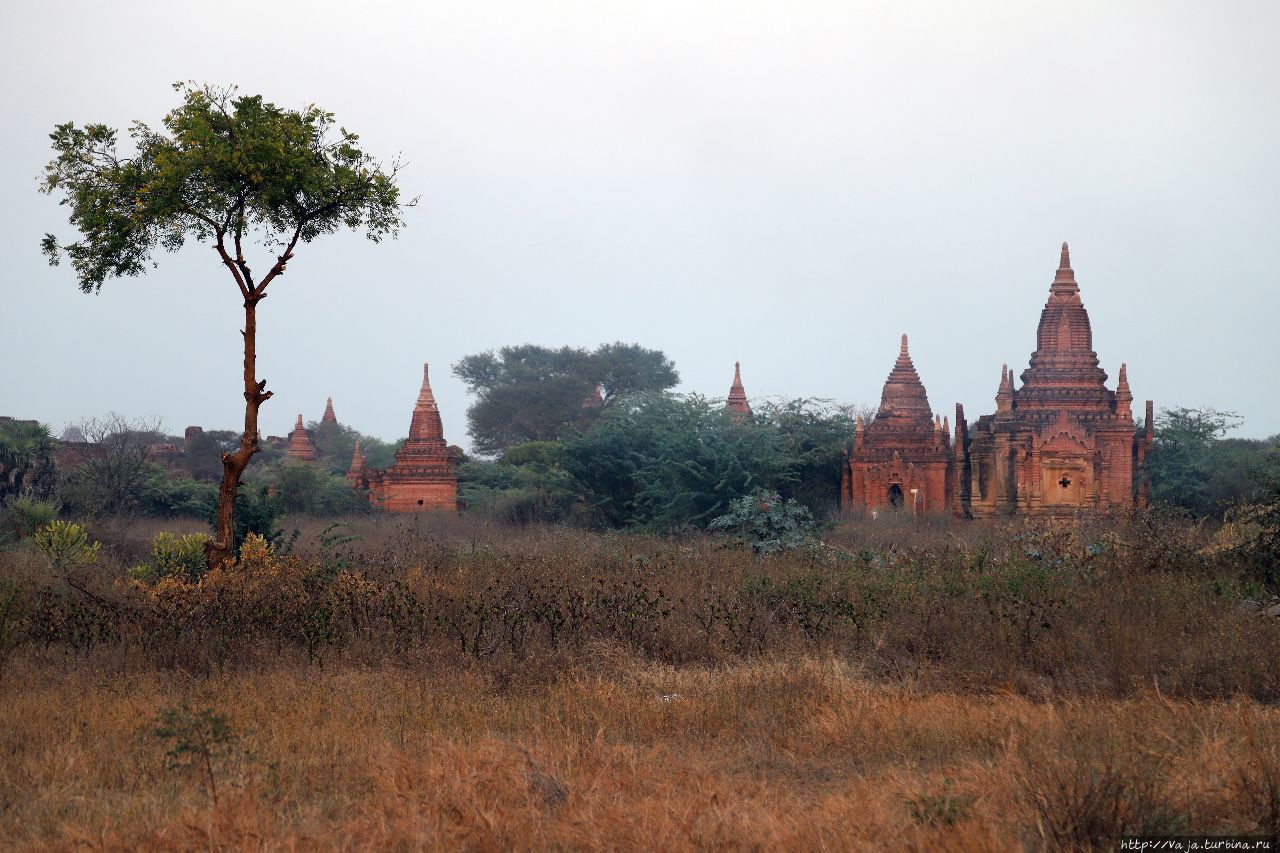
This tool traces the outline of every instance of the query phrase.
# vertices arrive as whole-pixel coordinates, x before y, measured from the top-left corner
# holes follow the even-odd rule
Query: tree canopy
[[[466,412],[475,451],[488,455],[498,454],[515,445],[533,441],[554,441],[568,436],[590,424],[624,395],[670,388],[680,380],[673,364],[662,352],[619,342],[601,345],[593,351],[572,347],[550,348],[529,344],[505,347],[464,357],[452,369],[478,399]],[[598,404],[593,400],[598,385],[602,395]]]
[[[1225,437],[1242,422],[1238,415],[1210,408],[1175,407],[1161,410],[1156,417],[1153,446],[1145,462],[1145,473],[1149,480],[1151,501],[1179,506],[1195,515],[1221,518],[1225,511],[1239,501],[1252,499],[1259,483],[1258,475],[1265,470],[1269,455],[1274,455],[1280,446],[1278,439],[1256,440]]]
[[[191,239],[212,245],[236,286],[245,311],[243,334],[245,419],[238,449],[221,453],[223,475],[218,498],[217,533],[208,550],[211,566],[233,557],[234,509],[241,477],[258,447],[258,409],[273,395],[256,375],[256,309],[274,280],[284,274],[299,245],[344,228],[363,231],[373,241],[398,234],[403,206],[397,181],[398,162],[385,167],[362,149],[357,135],[335,124],[334,115],[312,104],[298,111],[279,107],[256,95],[241,95],[236,89],[180,83],[174,85],[183,102],[164,117],[162,131],[136,120],[128,131],[135,152],[126,157],[117,150],[118,132],[105,124],[59,124],[50,136],[56,156],[45,167],[41,191],[60,194],[80,239],[65,245],[48,233],[41,244],[52,265],[69,258],[83,292],[97,293],[108,279],[143,274],[160,248],[175,252]],[[271,252],[264,272],[251,266],[251,242]]]

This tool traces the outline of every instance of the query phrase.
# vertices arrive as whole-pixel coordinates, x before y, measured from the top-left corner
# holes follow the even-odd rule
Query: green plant
[[[751,548],[758,557],[784,550],[792,550],[816,542],[814,520],[809,509],[793,500],[783,500],[775,493],[762,492],[752,496],[745,496],[731,501],[728,513],[714,519],[708,526],[709,530],[724,533],[733,541]]]
[[[38,500],[28,496],[23,496],[9,501],[7,505],[7,524],[14,536],[20,540],[33,534],[37,529],[50,523],[57,517],[58,506],[56,503]]]
[[[206,569],[205,546],[211,539],[210,535],[199,533],[178,536],[162,531],[151,540],[151,558],[147,564],[135,567],[129,573],[141,580],[155,580],[165,577],[177,576],[192,580],[198,579]]]
[[[238,736],[226,717],[209,709],[194,712],[184,703],[179,706],[165,708],[160,713],[154,733],[157,737],[170,741],[166,755],[169,769],[198,769],[214,803],[218,802],[214,763],[234,752]]]
[[[49,561],[51,567],[59,574],[73,567],[93,564],[96,560],[101,545],[97,542],[89,543],[87,532],[80,526],[74,523],[56,520],[37,530],[32,537],[33,543],[37,550]]]

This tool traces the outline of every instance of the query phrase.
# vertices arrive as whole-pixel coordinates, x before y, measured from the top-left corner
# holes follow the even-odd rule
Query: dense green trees
[[[586,427],[623,395],[668,389],[679,381],[673,363],[660,352],[621,342],[599,346],[595,351],[569,347],[555,349],[527,344],[466,356],[454,365],[453,371],[478,398],[466,413],[475,452],[493,456],[523,442],[560,440]],[[603,390],[603,407],[586,404],[598,384]]]
[[[396,163],[386,169],[360,148],[358,136],[335,125],[333,115],[311,105],[301,110],[282,109],[258,96],[241,96],[232,88],[176,84],[182,103],[165,117],[163,131],[135,121],[129,130],[134,156],[117,153],[117,131],[104,124],[59,124],[50,136],[56,156],[46,165],[41,190],[60,194],[80,239],[64,246],[50,233],[41,244],[52,265],[69,258],[83,292],[96,293],[108,279],[143,274],[158,250],[177,251],[188,239],[210,244],[234,282],[245,313],[243,336],[244,425],[237,449],[223,454],[217,532],[208,549],[210,566],[233,558],[235,502],[241,477],[259,447],[258,408],[272,396],[256,373],[256,310],[274,279],[284,274],[299,245],[342,229],[363,230],[372,241],[397,233],[402,222]],[[266,273],[253,271],[246,253],[252,240],[269,251]]]
[[[574,519],[585,523],[663,531],[700,528],[728,511],[733,500],[762,491],[778,492],[823,517],[835,507],[840,453],[851,436],[851,424],[843,409],[808,400],[761,406],[755,418],[745,422],[726,415],[722,400],[651,392],[617,397],[592,428],[557,442],[530,442],[509,448],[498,463],[475,462],[463,467],[463,504],[515,521]]]
[[[1151,501],[1180,507],[1198,516],[1219,518],[1237,502],[1251,500],[1259,487],[1259,475],[1266,469],[1268,456],[1280,449],[1280,437],[1263,440],[1226,438],[1227,434],[1239,426],[1240,418],[1233,413],[1204,408],[1176,407],[1162,410],[1156,417],[1153,447],[1146,461],[1145,474],[1149,479]]]

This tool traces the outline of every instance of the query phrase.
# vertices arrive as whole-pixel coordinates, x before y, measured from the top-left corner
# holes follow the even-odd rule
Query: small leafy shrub
[[[8,501],[6,525],[13,536],[20,540],[32,535],[36,530],[53,522],[57,515],[58,505],[52,502],[38,500],[25,496]]]
[[[729,506],[729,512],[711,521],[707,529],[725,534],[731,541],[751,548],[758,557],[786,550],[793,550],[816,542],[814,519],[809,509],[793,500],[782,500],[778,494],[763,492],[752,496],[746,496],[733,500]]]
[[[100,546],[98,542],[89,543],[87,532],[79,525],[69,522],[55,520],[35,531],[32,537],[34,546],[49,562],[51,568],[56,572],[60,573],[77,566],[90,565],[96,561]]]
[[[179,537],[164,531],[152,539],[150,560],[147,564],[135,567],[130,572],[133,577],[142,580],[154,580],[167,577],[181,577],[197,580],[206,570],[205,546],[212,538],[200,532]]]
[[[165,754],[168,759],[168,768],[174,770],[197,770],[214,803],[218,802],[216,778],[213,765],[234,752],[238,736],[226,717],[209,709],[193,712],[184,702],[181,706],[162,709],[154,735],[170,742]]]

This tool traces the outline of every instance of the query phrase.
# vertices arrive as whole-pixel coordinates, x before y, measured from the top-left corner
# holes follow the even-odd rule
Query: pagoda
[[[288,443],[286,451],[286,459],[291,461],[307,463],[313,463],[318,460],[319,455],[313,442],[303,423],[303,417],[299,413],[294,429],[288,434]]]
[[[1111,511],[1145,505],[1145,494],[1138,486],[1138,470],[1152,439],[1152,402],[1147,402],[1144,430],[1136,430],[1126,365],[1121,365],[1115,392],[1106,387],[1107,377],[1093,348],[1091,326],[1070,261],[1068,244],[1063,243],[1058,267],[1037,329],[1037,346],[1017,386],[1013,371],[1003,367],[995,399],[996,411],[968,426],[961,406],[957,406],[955,430],[955,478],[953,508],[958,517],[978,518],[1017,514],[1062,514],[1086,509]]]
[[[396,453],[394,465],[387,469],[370,471],[366,474],[371,502],[390,512],[412,512],[435,509],[457,511],[457,478],[453,471],[451,456],[443,437],[442,421],[429,381],[428,365],[424,364],[422,387],[413,412],[408,439]],[[365,469],[363,456],[353,459],[353,468]]]
[[[320,423],[328,423],[337,424],[336,414],[335,414],[331,397],[327,397],[326,406]]]
[[[734,376],[726,403],[725,409],[733,419],[745,421],[752,417],[752,411],[740,375],[740,363],[735,361],[735,369]]]
[[[907,335],[903,334],[896,361],[883,387],[880,407],[867,425],[858,417],[853,449],[843,461],[841,472],[841,506],[847,511],[907,510],[915,514],[946,512],[950,510],[952,452],[948,425],[931,410],[926,391],[910,356]]]

